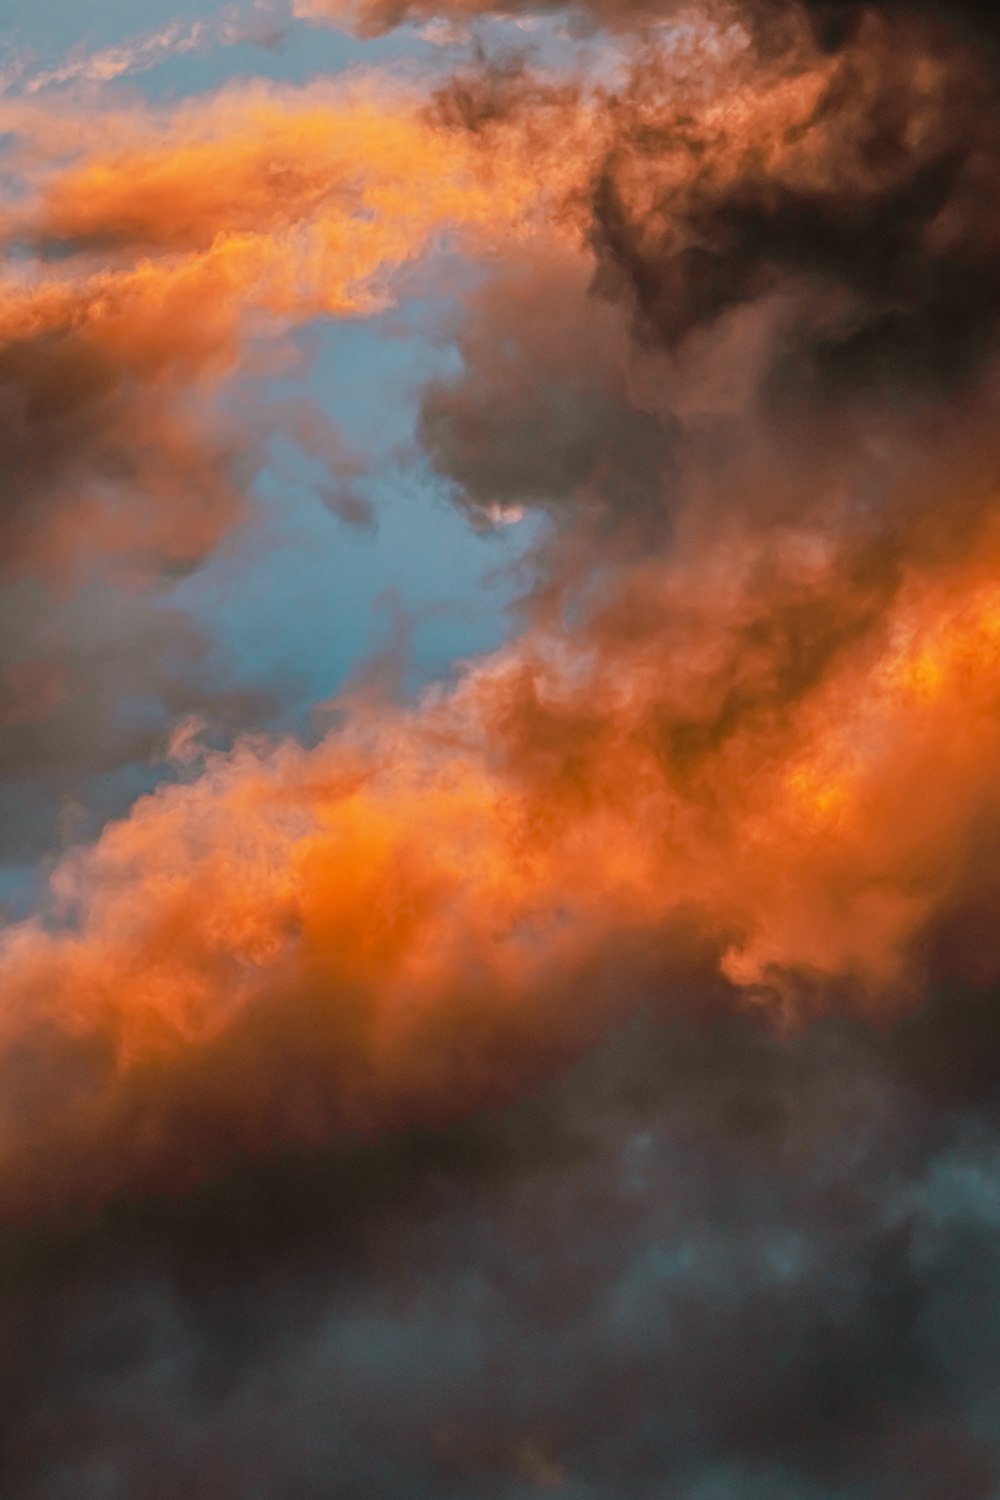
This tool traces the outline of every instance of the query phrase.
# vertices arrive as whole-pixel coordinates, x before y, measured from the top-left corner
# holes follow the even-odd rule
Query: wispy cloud
[[[277,47],[287,34],[291,19],[285,5],[259,0],[251,8],[231,5],[217,16],[191,21],[175,20],[162,27],[100,50],[89,50],[83,43],[57,63],[40,66],[35,56],[14,54],[0,72],[0,91],[17,90],[30,96],[59,86],[108,84],[119,78],[143,73],[174,57],[207,54],[215,48],[246,44],[269,48]]]

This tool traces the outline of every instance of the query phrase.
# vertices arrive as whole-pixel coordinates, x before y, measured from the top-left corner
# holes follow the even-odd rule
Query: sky
[[[0,8],[0,1487],[4,1500],[665,1500],[997,1500],[1000,1469],[1000,24],[978,0],[271,0],[5,3]]]

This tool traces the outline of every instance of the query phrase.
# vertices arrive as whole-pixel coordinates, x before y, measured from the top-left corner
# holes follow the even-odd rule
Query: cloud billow
[[[1000,114],[991,15],[983,7],[770,5],[662,16],[631,6],[591,10],[610,59],[601,77],[478,60],[429,89],[375,76],[295,90],[241,85],[192,104],[86,118],[13,100],[22,190],[4,206],[7,241],[33,262],[0,286],[0,442],[9,457],[5,568],[15,580],[72,578],[97,645],[24,620],[0,678],[8,796],[29,763],[128,764],[103,716],[136,683],[169,707],[186,767],[52,865],[44,902],[0,935],[0,1243],[5,1496],[363,1496],[793,1497],[797,1500],[987,1500],[997,1485],[996,1024],[1000,831],[996,137]],[[441,248],[472,262],[439,335],[458,357],[415,391],[417,449],[456,505],[481,529],[539,511],[512,639],[408,704],[347,693],[334,728],[310,744],[256,736],[194,754],[192,718],[227,694],[170,656],[188,627],[170,616],[142,649],[110,648],[79,578],[95,560],[115,589],[197,567],[240,522],[267,437],[282,432],[329,474],[331,505],[368,524],[363,467],[316,404],[234,402],[242,363],[319,318],[362,317],[403,295],[405,267],[441,268]],[[423,8],[362,13],[362,31],[431,14]]]

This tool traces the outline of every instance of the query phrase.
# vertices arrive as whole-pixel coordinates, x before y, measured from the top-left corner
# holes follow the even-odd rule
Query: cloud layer
[[[0,445],[10,478],[0,518],[10,631],[0,662],[1,798],[14,808],[65,764],[110,773],[170,746],[175,773],[53,864],[36,911],[0,935],[0,1194],[4,1402],[17,1429],[0,1469],[16,1500],[142,1494],[653,1497],[989,1498],[997,1484],[996,1027],[1000,853],[997,152],[1000,115],[992,17],[979,7],[766,5],[700,11],[592,10],[608,52],[587,74],[480,56],[429,83],[373,74],[293,88],[244,83],[179,105],[5,98]],[[229,748],[202,750],[195,714],[244,727],[263,703],[199,665],[204,639],[169,603],[170,579],[199,567],[241,526],[274,439],[305,450],[343,510],[369,518],[363,465],[319,403],[266,394],[311,322],[364,316],[433,287],[441,358],[414,394],[413,461],[482,532],[537,511],[511,640],[407,704],[364,684],[341,698],[325,735],[236,734]],[[432,12],[375,8],[356,19],[367,33]]]

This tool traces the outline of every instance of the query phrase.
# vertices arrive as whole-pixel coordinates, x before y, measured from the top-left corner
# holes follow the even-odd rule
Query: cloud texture
[[[594,8],[587,24],[607,30],[604,66],[584,72],[479,56],[427,85],[371,74],[298,88],[243,84],[169,107],[7,98],[6,273],[0,288],[0,444],[10,477],[0,518],[6,588],[55,591],[73,634],[24,615],[0,674],[8,795],[62,754],[102,770],[133,764],[174,721],[175,774],[54,861],[36,910],[0,936],[0,1215],[6,1264],[4,1403],[17,1432],[0,1465],[10,1495],[455,1495],[907,1497],[992,1496],[998,1479],[996,1000],[1000,978],[997,152],[1000,104],[992,15],[977,7],[772,5],[676,11]],[[252,725],[258,703],[200,670],[198,634],[162,602],[169,579],[198,568],[242,524],[273,438],[299,444],[342,490],[364,474],[317,405],[260,395],[312,321],[357,318],[447,284],[463,261],[436,335],[446,355],[415,393],[413,462],[481,531],[537,512],[512,639],[408,704],[362,686],[337,702],[333,728],[309,742],[257,732],[202,752],[191,714]],[[158,630],[107,644],[94,578]],[[106,729],[111,706],[138,692],[159,706],[131,736]],[[429,13],[375,9],[358,18],[365,33]]]

